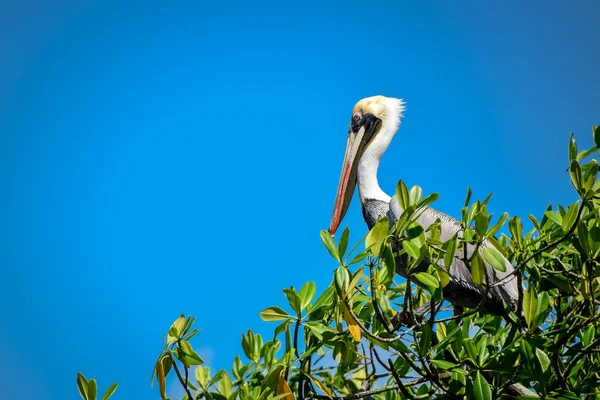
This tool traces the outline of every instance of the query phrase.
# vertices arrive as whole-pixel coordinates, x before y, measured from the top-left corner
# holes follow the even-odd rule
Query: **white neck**
[[[401,115],[404,109],[404,101],[393,98],[387,98],[385,103],[386,113],[385,117],[382,121],[382,125],[379,132],[365,150],[358,166],[358,187],[360,200],[362,204],[367,199],[374,199],[389,202],[391,198],[379,186],[377,178],[377,172],[381,157],[388,147],[393,137],[399,128]]]

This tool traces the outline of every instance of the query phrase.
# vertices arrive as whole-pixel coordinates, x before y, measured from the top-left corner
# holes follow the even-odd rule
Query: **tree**
[[[520,397],[558,399],[578,399],[584,396],[600,396],[600,268],[600,185],[597,159],[588,159],[600,149],[600,127],[593,127],[595,147],[579,152],[572,133],[568,145],[570,180],[580,199],[568,206],[548,207],[540,218],[528,215],[533,228],[525,234],[522,219],[503,214],[493,223],[487,208],[491,195],[482,201],[471,202],[469,190],[460,214],[464,235],[441,243],[435,223],[426,231],[413,221],[419,212],[438,196],[434,194],[423,198],[421,189],[416,186],[408,190],[402,181],[398,185],[405,212],[391,230],[383,219],[349,251],[350,233],[346,228],[337,243],[326,231],[321,232],[321,238],[330,255],[339,263],[330,285],[317,296],[315,284],[309,281],[298,291],[291,287],[283,290],[288,303],[283,307],[273,306],[259,312],[263,320],[276,323],[273,338],[266,341],[251,330],[242,335],[243,357],[236,356],[230,373],[222,369],[213,375],[189,342],[198,331],[193,327],[196,318],[181,316],[170,327],[152,374],[162,398],[166,398],[166,375],[174,373],[187,394],[183,399],[234,400],[386,399],[464,398],[482,399]],[[485,260],[497,269],[505,268],[498,258],[501,254],[513,262],[520,289],[517,310],[506,307],[505,317],[483,314],[477,308],[454,314],[443,300],[442,289],[448,280],[448,269],[454,253],[466,243],[479,244],[485,239],[493,243],[495,248],[484,253]],[[393,242],[402,240],[408,263],[408,280],[395,275],[395,252]],[[468,261],[475,281],[486,285],[482,259],[476,254]],[[411,272],[425,256],[434,261],[427,272]],[[426,314],[421,316],[413,311],[426,304],[431,304]],[[86,389],[79,385],[84,400],[95,400]],[[508,220],[507,234],[501,230]],[[358,250],[364,241],[366,250]]]

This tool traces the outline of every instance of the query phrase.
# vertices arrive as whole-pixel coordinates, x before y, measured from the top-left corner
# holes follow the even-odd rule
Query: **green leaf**
[[[483,236],[487,233],[488,225],[489,227],[490,216],[486,213],[488,212],[480,211],[475,216],[475,227],[476,231],[479,235]],[[485,209],[484,205],[482,208]]]
[[[472,191],[470,187],[468,187],[467,190],[466,199],[465,197],[464,207],[468,207],[472,193]]]
[[[278,335],[283,332],[285,332],[289,325],[290,321],[291,320],[287,319],[279,325],[278,325],[274,331],[274,337],[273,335],[274,341]]]
[[[475,215],[479,209],[480,203],[481,202],[477,202],[473,204],[472,204],[468,213],[468,220],[470,221],[474,220],[475,216]]]
[[[483,199],[482,205],[487,205],[492,197],[494,193],[495,192],[492,192],[488,194],[484,200]]]
[[[577,147],[576,142],[573,136],[573,135],[572,131],[570,134],[568,150],[569,157],[569,161],[571,162],[577,159]]]
[[[291,288],[284,288],[283,291],[285,295],[288,300],[290,307],[295,311],[297,315],[301,315],[301,302],[300,298],[293,287],[289,287]]]
[[[520,346],[521,353],[524,357],[526,362],[530,363],[534,361],[534,355],[535,353],[534,349],[530,343],[524,338],[521,339]]]
[[[472,339],[468,338],[470,339],[467,339],[463,340],[463,347],[467,356],[474,362],[478,361],[477,360],[477,350],[475,345]]]
[[[193,349],[190,343],[186,341],[181,341],[179,344],[181,347],[184,353],[189,355],[190,354],[193,352]]]
[[[115,382],[105,391],[101,399],[102,400],[108,400],[115,392],[118,386],[118,382]]]
[[[478,370],[477,370],[475,379],[473,383],[473,395],[476,400],[492,400],[492,394],[491,389],[488,383]]]
[[[427,241],[425,234],[424,228],[420,224],[416,223],[411,223],[406,230],[406,238],[412,243],[420,247],[426,245]]]
[[[509,213],[505,212],[500,217],[496,223],[489,229],[486,235],[487,237],[494,236],[501,228],[505,223],[508,218]]]
[[[489,354],[488,350],[487,349],[487,337],[485,336],[481,336],[477,344],[478,350],[477,364],[481,366],[483,366]]]
[[[340,261],[340,257],[338,253],[338,249],[336,246],[332,236],[327,230],[321,230],[320,235],[321,240],[324,245],[332,257],[339,261]]]
[[[168,344],[171,344],[177,341],[180,337],[182,333],[187,321],[186,317],[182,314],[173,322],[168,332]]]
[[[528,326],[531,329],[535,328],[533,325],[534,320],[537,309],[537,296],[532,286],[529,286],[526,291],[524,295],[523,302],[523,312]]]
[[[593,159],[588,163],[588,167],[585,171],[583,177],[583,185],[585,190],[587,191],[591,190],[595,182],[598,173],[599,167],[597,160]]]
[[[390,314],[391,310],[390,303],[389,299],[383,291],[377,291],[376,294],[376,298],[379,305],[381,309],[384,314]]]
[[[379,219],[367,235],[366,238],[366,245],[367,249],[371,249],[372,254],[377,255],[379,254],[381,245],[384,243],[388,235],[389,223],[387,217],[384,217]]]
[[[198,366],[195,370],[195,377],[198,383],[203,389],[207,389],[207,384],[210,377],[210,369],[207,365],[206,367]]]
[[[247,336],[243,332],[242,335],[242,339],[241,343],[242,345],[242,349],[244,353],[248,359],[253,360],[257,357],[254,353],[254,335],[253,333],[249,328]]]
[[[595,152],[599,150],[600,149],[596,146],[593,147],[589,149],[580,151],[577,156],[577,161],[581,161],[586,159],[588,157]]]
[[[278,321],[292,317],[282,309],[276,306],[271,307],[267,308],[259,313],[263,320],[268,322],[273,321]]]
[[[550,364],[550,362],[549,358],[546,353],[542,350],[538,348],[536,348],[535,353],[543,372],[546,372]]]
[[[489,236],[487,239],[494,249],[501,253],[504,258],[508,258],[508,256],[503,246],[506,246],[506,244],[502,244],[495,236]],[[502,241],[508,240],[508,239],[504,234],[501,238]]]
[[[586,361],[585,359],[581,359],[576,365],[574,365],[568,373],[568,377],[570,378],[576,376],[579,371],[583,366],[585,361]]]
[[[222,377],[220,381],[219,388],[220,393],[224,395],[227,399],[231,397],[233,385],[230,377],[228,373],[224,371]]]
[[[194,351],[191,345],[188,341],[180,341],[179,343],[183,352],[185,356],[185,362],[189,365],[200,365],[204,363],[203,359],[199,356],[197,352]],[[169,371],[165,367],[165,376],[167,376]]]
[[[167,398],[166,395],[166,382],[164,370],[163,365],[162,358],[157,362],[156,367],[156,376],[159,387],[159,393],[161,397],[161,399],[165,400]],[[170,356],[166,355],[162,357],[166,357]]]
[[[471,244],[475,244],[476,240],[476,233],[475,231],[470,229],[465,229],[467,230],[463,231],[463,238],[466,242]]]
[[[340,239],[338,247],[338,254],[341,260],[343,258],[347,249],[347,247],[349,239],[349,229],[350,228],[346,227],[343,232]]]
[[[549,297],[547,292],[545,291],[538,294],[536,312],[535,311],[534,325],[535,327],[539,326],[543,324],[549,311]]]
[[[417,208],[420,208],[428,205],[437,201],[440,197],[441,196],[437,193],[431,193],[431,194],[425,197],[417,206]]]
[[[563,217],[562,218],[562,222],[561,226],[563,230],[563,231],[567,232],[572,226],[575,221],[578,210],[578,206],[576,202],[575,204],[569,206],[567,211]]]
[[[97,385],[96,380],[92,378],[92,379],[89,380],[88,387],[88,400],[96,400],[97,394]]]
[[[444,350],[447,344],[452,341],[456,342],[458,341],[462,341],[461,326],[455,326],[451,331],[444,335],[443,339],[440,339],[441,332],[437,335],[440,342],[433,348],[436,352]],[[441,325],[439,322],[436,326],[436,335]],[[458,338],[456,337],[458,334]]]
[[[320,341],[324,340],[323,335],[329,335],[329,337],[334,337],[339,333],[335,329],[329,326],[324,325],[320,322],[316,321],[307,321],[306,326]]]
[[[461,394],[459,395],[464,395],[465,391],[466,383],[466,375],[459,370],[453,371],[449,386],[449,390],[454,393]]]
[[[600,126],[593,126],[592,131],[593,140],[597,147],[600,147]]]
[[[581,192],[582,188],[582,177],[581,168],[579,164],[576,160],[571,161],[570,169],[569,167],[571,181],[575,189],[579,192]]]
[[[306,315],[312,315],[315,311],[325,307],[333,306],[333,301],[335,293],[334,285],[330,285],[317,299],[310,310]]]
[[[551,221],[560,226],[562,226],[562,217],[558,212],[554,211],[546,211],[545,214],[546,217]]]
[[[583,336],[582,342],[584,346],[589,346],[594,339],[595,333],[595,327],[591,324],[586,330]]]
[[[335,282],[338,293],[342,296],[346,295],[350,280],[348,271],[346,267],[341,266],[336,269],[335,276]]]
[[[447,332],[446,325],[444,322],[440,322],[436,324],[436,331],[435,331],[438,341],[442,341],[447,335]]]
[[[431,360],[431,364],[432,363],[437,367],[443,370],[447,370],[458,367],[456,366],[458,365],[451,362],[443,360],[437,360],[433,359],[435,360]]]
[[[396,194],[399,205],[401,210],[406,210],[410,205],[410,199],[409,194],[407,188],[405,184],[402,180],[400,180],[397,185],[396,190]]]
[[[363,269],[357,269],[354,274],[353,274],[347,289],[350,293],[355,288],[360,281],[364,275],[364,273]]]
[[[172,361],[171,357],[165,355],[161,358],[162,368],[163,366],[163,371],[165,378],[167,377],[172,367]]]
[[[506,272],[506,266],[504,257],[499,253],[496,249],[488,247],[483,247],[483,256],[486,262],[492,266],[495,269],[502,272]]]
[[[577,227],[577,238],[579,239],[579,243],[582,249],[585,254],[590,254],[591,250],[590,248],[590,244],[593,244],[590,235],[585,222],[580,220]]]
[[[478,252],[474,253],[470,263],[472,279],[475,284],[480,286],[484,284],[485,278],[485,265],[481,256]]]
[[[366,258],[371,254],[369,251],[363,251],[355,256],[352,260],[348,262],[348,265],[352,265],[358,263],[362,261]]]
[[[411,242],[406,240],[402,242],[403,249],[405,250],[407,254],[411,256],[412,258],[417,259],[419,258],[420,254],[419,248],[414,244]]]
[[[223,375],[224,374],[226,373],[225,370],[221,369],[211,378],[208,384],[208,386],[211,386],[215,384],[221,380]]]
[[[422,188],[416,185],[411,188],[411,189],[409,193],[409,204],[413,206],[415,206],[419,203],[421,202],[422,196]]]
[[[385,277],[384,284],[388,287],[393,281],[394,276],[396,271],[396,267],[395,258],[392,250],[390,246],[382,246],[382,256],[385,267]]]
[[[536,218],[532,214],[528,214],[528,218],[529,218],[536,229],[541,232],[541,230],[542,230],[540,225]]]
[[[421,337],[419,343],[419,355],[424,356],[431,351],[432,335],[432,330],[430,324],[423,324],[422,327]]]
[[[78,372],[77,375],[77,384],[79,393],[83,400],[89,400],[88,393],[88,382],[84,375]]]
[[[510,232],[512,236],[512,240],[520,244],[522,241],[522,233],[523,231],[522,222],[518,216],[513,216],[509,221],[509,232]]]
[[[422,207],[430,204],[433,203],[439,199],[439,194],[434,192],[427,196],[418,204],[418,208],[420,208]]]
[[[444,264],[449,272],[454,259],[457,243],[457,236],[456,234],[444,244],[446,252],[444,256]]]
[[[184,327],[181,332],[181,337],[182,337],[188,333],[192,326],[195,321],[196,317],[190,317],[188,316],[185,323]]]
[[[299,290],[298,295],[301,301],[301,308],[304,309],[310,304],[314,297],[316,293],[316,287],[315,283],[311,281],[304,284],[304,286]]]
[[[422,283],[427,286],[431,288],[437,288],[439,287],[439,283],[437,279],[433,276],[427,273],[423,272],[418,272],[420,273],[415,273],[414,276],[416,278]]]
[[[189,363],[188,364],[187,358],[185,353],[182,349],[178,347],[175,351],[174,354],[176,358],[180,361],[181,361],[184,366],[184,367],[188,368],[192,365]],[[167,376],[165,372],[165,377]],[[163,366],[163,370],[164,372],[164,368]]]

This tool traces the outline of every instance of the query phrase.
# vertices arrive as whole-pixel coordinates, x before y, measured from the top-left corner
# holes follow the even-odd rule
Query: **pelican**
[[[391,227],[397,221],[403,212],[396,197],[390,197],[378,185],[377,173],[380,160],[399,128],[405,105],[401,99],[379,96],[373,96],[361,100],[354,106],[350,122],[344,158],[329,230],[333,236],[346,213],[357,185],[364,220],[370,230],[381,217],[387,216]],[[469,269],[463,260],[463,252],[457,250],[449,272],[450,281],[443,289],[444,298],[456,307],[474,308],[480,306],[483,311],[498,315],[505,315],[503,301],[515,310],[518,299],[517,281],[513,275],[498,286],[485,288],[474,283]],[[455,234],[462,238],[462,228],[459,221],[428,206],[416,220],[425,230],[438,219],[440,223],[440,241],[447,241]],[[507,270],[501,273],[486,262],[485,267],[488,286],[508,276],[515,270],[509,260],[503,259]],[[408,277],[401,257],[396,258],[397,271],[403,278]],[[476,250],[475,246],[467,245],[467,256],[469,259]],[[430,262],[426,259],[417,269],[425,271]],[[481,253],[484,247],[493,247],[491,243],[484,241],[479,249]]]

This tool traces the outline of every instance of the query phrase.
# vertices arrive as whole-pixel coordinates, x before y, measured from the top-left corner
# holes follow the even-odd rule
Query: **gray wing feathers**
[[[461,238],[463,230],[460,225],[459,221],[447,215],[428,206],[416,220],[425,230],[437,220],[440,219],[440,240],[444,242],[450,239],[456,234]],[[464,261],[463,248],[456,250],[455,258],[450,271],[451,278],[459,284],[470,287],[482,293],[486,290],[475,285],[472,279],[470,271]],[[516,305],[518,297],[517,281],[514,275],[502,285],[495,287],[489,289],[488,295],[498,298],[502,298],[513,307]],[[502,272],[495,269],[485,261],[486,273],[488,283],[492,284],[510,275],[514,270],[512,264],[505,258],[506,271]],[[398,220],[402,212],[395,195],[390,201],[390,205],[388,216],[391,224]],[[475,250],[475,246],[471,245],[466,245],[467,259],[470,258]],[[485,240],[480,247],[479,250],[483,258],[483,247],[494,248],[492,244]]]

